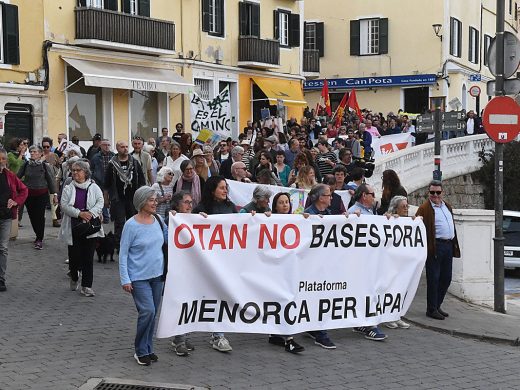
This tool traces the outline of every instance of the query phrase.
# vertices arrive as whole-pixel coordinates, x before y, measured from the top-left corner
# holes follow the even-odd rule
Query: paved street
[[[119,288],[117,263],[95,264],[94,279],[95,298],[87,298],[68,290],[68,284],[65,246],[52,239],[46,239],[43,252],[32,249],[32,234],[27,220],[16,243],[11,242],[8,270],[8,291],[0,294],[0,389],[73,389],[82,385],[90,378],[110,377],[155,382],[189,384],[211,388],[306,389],[462,389],[467,388],[504,389],[520,387],[518,368],[520,349],[502,344],[496,345],[465,338],[458,338],[413,326],[410,330],[388,330],[389,340],[381,343],[366,340],[348,330],[333,330],[330,335],[339,347],[336,351],[328,351],[313,345],[310,339],[302,335],[296,337],[308,349],[300,356],[292,355],[266,342],[266,337],[261,335],[228,335],[234,349],[230,354],[217,353],[208,346],[206,333],[192,337],[197,349],[186,359],[173,355],[167,340],[158,340],[155,347],[161,361],[150,367],[139,367],[133,359],[133,340],[136,315],[131,297]],[[47,228],[46,237],[56,237],[57,229]]]

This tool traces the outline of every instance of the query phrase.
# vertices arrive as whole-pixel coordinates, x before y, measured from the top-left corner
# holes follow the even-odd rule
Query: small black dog
[[[108,255],[110,255],[110,261],[114,263],[114,257],[113,259],[115,248],[115,237],[111,231],[103,237],[98,239],[96,250],[98,258],[98,262],[101,263],[101,262],[106,263]]]

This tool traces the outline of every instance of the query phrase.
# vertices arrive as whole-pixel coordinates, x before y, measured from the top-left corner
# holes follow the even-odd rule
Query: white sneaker
[[[82,287],[80,293],[83,295],[87,297],[94,297],[95,295],[95,293],[93,289],[88,287]]]
[[[385,323],[385,326],[390,329],[394,329],[398,328],[398,326],[397,322],[389,322]]]
[[[402,329],[406,329],[410,328],[410,324],[400,319],[397,321],[396,322],[397,326]]]
[[[230,346],[229,341],[223,336],[212,337],[212,339],[211,344],[213,348],[221,352],[227,352],[232,351],[232,347]]]

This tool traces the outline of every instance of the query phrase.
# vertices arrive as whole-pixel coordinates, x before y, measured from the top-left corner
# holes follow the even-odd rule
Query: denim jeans
[[[12,219],[0,219],[0,281],[5,281],[5,276],[7,264],[8,246],[9,238],[11,229]]]
[[[132,281],[133,288],[132,293],[136,307],[138,312],[137,331],[135,339],[135,351],[137,356],[140,357],[153,353],[153,336],[155,321],[162,296],[163,286],[162,276],[146,280]]]
[[[442,305],[444,298],[451,283],[452,277],[453,243],[449,242],[436,241],[436,252],[434,258],[428,258],[426,262],[427,290],[427,311],[431,313],[436,310]]]

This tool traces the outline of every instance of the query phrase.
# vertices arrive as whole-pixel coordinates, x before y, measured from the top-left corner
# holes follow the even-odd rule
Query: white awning
[[[149,91],[187,94],[194,86],[173,70],[169,69],[119,64],[99,62],[97,61],[75,59],[62,57],[64,61],[75,68],[83,74],[85,85],[97,87]]]

